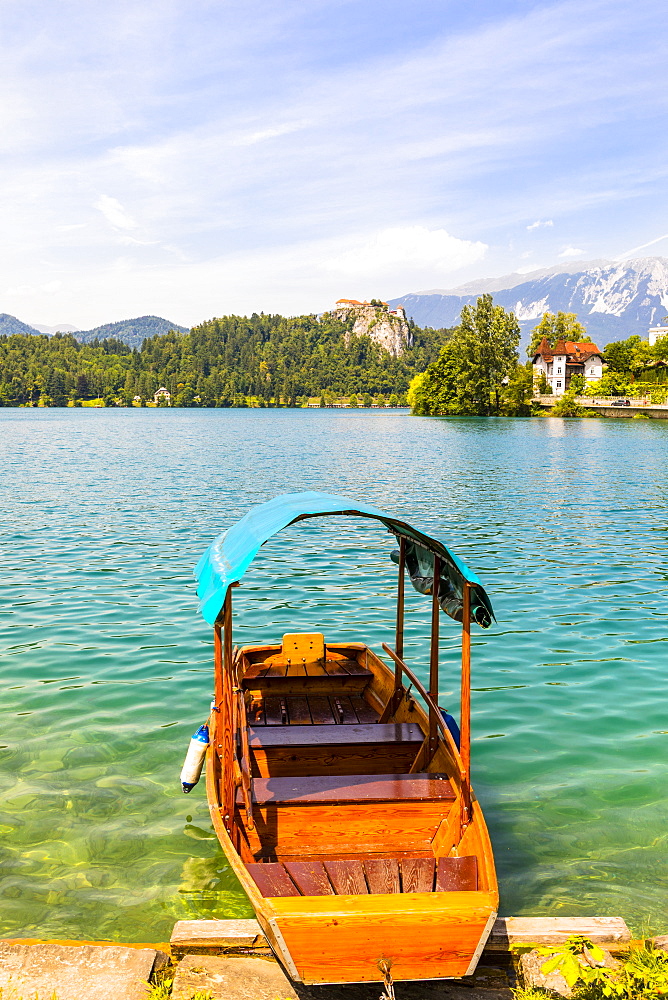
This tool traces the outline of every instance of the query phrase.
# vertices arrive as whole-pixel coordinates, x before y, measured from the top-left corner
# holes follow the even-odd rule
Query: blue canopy
[[[476,575],[442,543],[371,505],[357,502],[345,497],[313,491],[306,491],[281,495],[252,509],[226,532],[217,537],[200,559],[195,569],[201,613],[208,624],[213,625],[220,615],[230,585],[241,580],[262,545],[270,538],[284,528],[303,519],[328,515],[349,515],[374,519],[384,524],[392,534],[405,540],[405,564],[413,585],[420,593],[431,594],[433,585],[433,555],[437,554],[442,562],[437,596],[442,609],[455,620],[462,621],[462,598],[464,581],[471,583],[471,616],[483,627],[489,627],[494,616],[490,600]],[[397,552],[391,555],[397,562]]]

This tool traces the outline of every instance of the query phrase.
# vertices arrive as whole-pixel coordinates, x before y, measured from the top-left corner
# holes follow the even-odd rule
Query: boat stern
[[[467,891],[463,892],[392,894],[276,898],[265,901],[271,911],[258,916],[271,945],[293,979],[309,985],[377,981],[384,981],[379,963],[388,962],[394,981],[463,977],[474,970],[496,916],[498,900],[494,892]]]

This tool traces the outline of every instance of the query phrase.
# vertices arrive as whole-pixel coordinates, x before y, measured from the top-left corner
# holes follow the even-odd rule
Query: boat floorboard
[[[379,715],[358,693],[347,693],[347,689],[343,688],[335,693],[326,692],[309,693],[310,688],[297,688],[292,684],[293,693],[265,693],[251,697],[248,713],[249,722],[255,726],[275,727],[293,725],[340,725],[377,722]]]
[[[294,860],[282,862],[249,863],[246,867],[264,897],[384,894],[422,892],[476,891],[478,887],[477,859],[474,855],[454,858],[413,857],[357,858],[336,859],[328,857],[303,861]]]

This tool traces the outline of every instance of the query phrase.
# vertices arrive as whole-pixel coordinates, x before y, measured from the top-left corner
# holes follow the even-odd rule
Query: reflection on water
[[[212,834],[202,785],[184,799],[177,780],[189,736],[206,716],[212,687],[210,631],[198,616],[191,568],[210,540],[252,505],[289,489],[321,489],[375,502],[446,540],[480,574],[494,601],[498,625],[474,634],[473,771],[494,841],[505,914],[622,914],[637,930],[662,929],[668,868],[668,698],[665,685],[666,510],[665,479],[668,427],[659,422],[468,419],[428,420],[370,411],[5,410],[0,410],[2,520],[0,638],[3,720],[0,735],[0,936],[164,940],[178,917],[248,915],[251,911]],[[297,525],[267,543],[235,597],[236,641],[270,641],[288,630],[322,628],[330,638],[366,638],[378,646],[391,632],[395,571],[388,557],[393,542],[379,525],[338,519]],[[406,655],[426,678],[429,602],[409,591]],[[443,618],[441,704],[457,709],[457,633]]]

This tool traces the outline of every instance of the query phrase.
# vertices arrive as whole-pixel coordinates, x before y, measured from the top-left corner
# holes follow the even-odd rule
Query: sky
[[[265,311],[292,315],[326,310],[339,298],[394,298],[423,289],[451,288],[474,279],[566,263],[668,254],[667,16],[660,0],[409,0],[57,0],[3,0],[0,4],[0,144],[0,310],[33,324],[91,326],[151,313],[188,327],[215,316]]]

